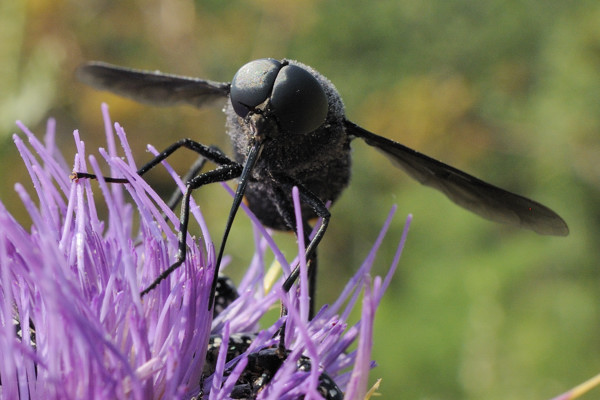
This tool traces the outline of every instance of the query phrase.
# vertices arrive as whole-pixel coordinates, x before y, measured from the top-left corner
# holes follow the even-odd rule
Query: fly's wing
[[[229,92],[230,84],[167,74],[156,71],[148,71],[129,69],[101,62],[90,62],[79,67],[76,72],[77,78],[82,82],[97,89],[106,90],[142,103],[160,106],[167,106],[185,104],[200,107],[210,105],[215,102],[227,98]]]
[[[384,153],[397,166],[424,185],[437,189],[458,205],[489,220],[506,223],[535,231],[539,234],[565,236],[569,233],[567,225],[561,217],[548,208],[534,201],[494,186],[443,163],[422,154],[398,143],[372,133],[349,121],[345,121],[346,128],[349,135],[362,138],[368,145],[375,147]]]

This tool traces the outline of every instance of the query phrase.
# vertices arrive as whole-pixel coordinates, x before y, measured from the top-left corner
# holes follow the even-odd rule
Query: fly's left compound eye
[[[285,65],[277,75],[271,96],[271,105],[274,115],[282,129],[292,134],[304,134],[315,130],[321,126],[325,120],[328,110],[328,100],[323,88],[316,78],[306,70],[296,65]]]
[[[281,67],[281,63],[273,58],[255,60],[250,62],[241,67],[235,75],[231,83],[230,96],[233,108],[237,115],[243,118],[252,110],[266,101],[270,96],[277,77]]]

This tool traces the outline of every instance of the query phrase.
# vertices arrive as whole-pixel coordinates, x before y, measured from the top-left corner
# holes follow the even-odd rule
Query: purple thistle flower
[[[14,188],[33,221],[29,231],[16,221],[0,201],[0,393],[3,398],[64,398],[113,399],[188,398],[201,395],[213,399],[225,399],[241,389],[238,379],[247,375],[260,350],[275,349],[285,316],[269,327],[260,330],[259,321],[266,311],[281,301],[289,308],[286,326],[286,355],[256,398],[265,399],[322,398],[323,379],[332,379],[348,399],[363,399],[367,392],[367,377],[371,367],[372,330],[375,311],[396,267],[407,234],[409,217],[395,258],[385,279],[371,279],[369,272],[394,211],[393,209],[369,256],[332,306],[324,306],[311,321],[307,321],[306,272],[302,243],[298,244],[300,257],[289,264],[256,218],[245,208],[254,225],[256,253],[238,288],[239,296],[214,318],[207,308],[215,259],[214,247],[198,206],[191,200],[191,214],[201,228],[202,241],[187,234],[188,255],[184,264],[142,299],[138,293],[168,266],[176,255],[178,218],[136,172],[136,167],[122,127],[113,125],[125,158],[119,158],[107,106],[102,107],[109,149],[99,151],[109,167],[111,176],[125,177],[130,184],[106,184],[95,156],[86,157],[84,144],[74,131],[77,149],[73,169],[66,163],[54,143],[55,125],[50,119],[43,144],[22,123],[17,124],[30,142],[27,146],[17,134],[13,138],[31,176],[37,200],[33,200],[20,183]],[[286,274],[298,261],[303,265],[299,289],[286,294],[281,290],[282,277],[265,292],[265,260],[269,248]],[[226,360],[228,346],[215,347],[217,358],[213,366],[205,362],[209,341],[229,343],[241,333],[252,333],[251,340],[234,360]],[[85,172],[89,168],[100,177],[97,184],[84,179],[72,183],[69,177],[72,170]],[[347,319],[363,291],[361,319],[351,326]],[[99,192],[108,211],[106,222],[99,218],[93,192]],[[162,162],[181,189],[185,185],[166,163]],[[358,339],[357,349],[349,352],[348,347]],[[293,195],[299,212],[297,193]]]

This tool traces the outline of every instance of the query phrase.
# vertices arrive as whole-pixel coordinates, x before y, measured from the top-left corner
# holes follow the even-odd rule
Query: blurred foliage
[[[489,223],[454,206],[442,196],[411,181],[368,146],[355,142],[353,183],[334,207],[331,227],[321,247],[319,304],[336,298],[340,282],[360,265],[393,203],[401,209],[378,257],[380,274],[390,262],[407,212],[415,217],[400,268],[377,316],[374,357],[379,363],[371,378],[382,377],[381,393],[387,398],[469,399],[549,398],[600,372],[600,345],[596,337],[600,322],[599,260],[600,178],[600,5],[597,1],[527,0],[385,0],[372,2],[320,0],[279,1],[99,0],[33,0],[0,2],[0,196],[11,212],[29,224],[12,188],[15,182],[29,182],[10,137],[18,118],[40,135],[49,116],[57,119],[60,143],[66,155],[75,153],[70,132],[79,128],[90,152],[105,144],[99,104],[108,101],[113,119],[123,124],[140,164],[147,160],[146,143],[162,148],[184,135],[228,149],[221,110],[155,109],[84,87],[73,79],[73,70],[83,61],[96,59],[131,67],[152,69],[228,82],[241,64],[258,57],[291,58],[310,64],[334,82],[345,100],[349,119],[374,132],[399,141],[499,185],[534,198],[559,211],[572,230],[568,238],[543,237],[513,228]],[[231,202],[220,188],[204,188],[196,195],[218,239]],[[234,256],[228,273],[239,276],[253,249],[249,224],[240,217],[227,250]],[[172,190],[159,170],[147,178],[165,195]],[[295,244],[290,234],[278,234],[276,238],[291,254]],[[172,161],[183,174],[191,158],[184,152]]]

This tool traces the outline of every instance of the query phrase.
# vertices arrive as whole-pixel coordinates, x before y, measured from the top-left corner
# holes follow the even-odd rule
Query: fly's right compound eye
[[[268,58],[251,61],[240,68],[233,78],[231,84],[230,95],[233,108],[237,115],[242,118],[246,117],[249,112],[270,98],[278,74],[282,66],[280,62],[274,59]]]
[[[292,134],[306,134],[319,128],[325,122],[329,107],[328,100],[323,88],[317,79],[307,70],[299,66],[290,64],[282,67],[276,78],[271,96],[271,105],[274,117],[276,118],[281,129]]]

